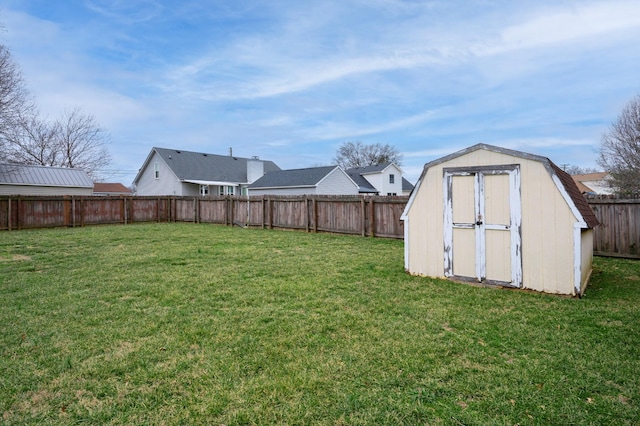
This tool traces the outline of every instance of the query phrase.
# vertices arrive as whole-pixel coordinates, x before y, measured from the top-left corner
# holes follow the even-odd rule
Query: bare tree
[[[378,143],[366,145],[359,141],[353,142],[346,142],[341,145],[334,160],[335,163],[345,169],[358,167],[362,167],[392,162],[399,166],[401,165],[402,156],[396,148],[388,144],[382,145]]]
[[[6,131],[4,139],[6,143],[6,157],[8,161],[20,164],[53,166],[83,169],[96,180],[107,165],[111,164],[111,157],[106,146],[109,139],[108,135],[98,124],[92,115],[84,114],[79,107],[65,112],[58,120],[52,121],[45,120],[36,115],[21,118],[10,128]]]
[[[111,163],[111,156],[106,146],[109,141],[109,136],[105,130],[99,126],[93,115],[83,113],[80,108],[77,107],[70,111],[65,111],[60,119],[55,124],[55,141],[60,156],[59,165],[63,167],[84,169],[90,175],[95,178],[102,170]]]
[[[638,94],[624,107],[617,119],[610,127],[607,133],[602,136],[598,164],[609,173],[612,187],[618,195],[629,196],[640,196],[640,94]]]
[[[10,128],[5,132],[6,152],[6,156],[9,161],[20,164],[54,166],[58,165],[57,161],[59,157],[55,139],[56,125],[40,119],[37,115],[31,115],[26,117],[22,117]]]
[[[575,165],[567,164],[562,164],[561,168],[567,173],[571,175],[581,175],[585,174],[598,173],[599,171],[600,170],[594,168],[588,167],[584,167]]]
[[[0,44],[0,161],[7,161],[7,155],[8,143],[6,139],[7,134],[14,131],[16,126],[32,114],[34,108],[18,65],[14,61],[9,49],[5,46]]]

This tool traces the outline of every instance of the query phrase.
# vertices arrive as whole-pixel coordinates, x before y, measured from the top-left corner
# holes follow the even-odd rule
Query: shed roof
[[[0,184],[5,185],[17,185],[40,186],[90,188],[94,186],[93,182],[89,176],[84,170],[78,169],[31,165],[24,165],[4,163],[0,165]]]
[[[327,176],[339,166],[323,166],[321,167],[316,167],[299,169],[281,170],[269,172],[251,184],[248,188],[264,188],[287,187],[312,187],[318,184]]]
[[[418,188],[425,175],[427,170],[431,167],[479,150],[486,150],[542,163],[548,172],[565,199],[580,221],[584,221],[588,228],[592,228],[598,225],[599,222],[589,205],[581,193],[572,177],[552,162],[549,158],[537,155],[509,149],[494,146],[486,144],[477,144],[472,146],[425,164],[421,175],[416,186]],[[405,213],[412,203],[415,194],[413,192],[405,210]]]
[[[227,155],[220,155],[174,149],[170,149],[154,147],[134,181],[137,182],[142,172],[147,166],[155,151],[171,169],[180,181],[201,181],[210,182],[214,181],[243,183],[247,182],[247,161],[261,161],[264,165],[264,173],[281,170],[276,164],[267,160],[251,159]]]

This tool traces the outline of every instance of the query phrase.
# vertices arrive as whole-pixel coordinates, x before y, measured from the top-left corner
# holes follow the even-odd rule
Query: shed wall
[[[415,274],[440,277],[444,276],[443,195],[443,167],[463,167],[520,164],[521,176],[522,226],[522,267],[524,288],[552,293],[574,294],[574,226],[576,219],[542,163],[487,150],[478,150],[433,166],[428,169],[415,196],[411,209],[407,214],[410,232],[408,236],[408,271]]]
[[[583,293],[587,285],[592,272],[593,254],[594,229],[583,229],[581,233],[581,294]]]
[[[46,195],[44,196],[73,195],[93,195],[93,188],[70,187],[50,186],[28,185],[0,185],[0,195],[30,195],[39,196]]]

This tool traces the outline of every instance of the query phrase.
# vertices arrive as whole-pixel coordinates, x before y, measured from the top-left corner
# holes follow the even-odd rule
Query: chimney
[[[254,182],[260,178],[264,175],[264,162],[259,160],[257,156],[253,156],[252,158],[247,160],[247,182],[250,184]]]
[[[229,156],[232,157],[233,157],[232,147],[229,147]]]

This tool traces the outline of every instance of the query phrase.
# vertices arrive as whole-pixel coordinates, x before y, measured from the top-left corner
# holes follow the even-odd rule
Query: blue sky
[[[415,183],[425,163],[479,142],[547,156],[555,163],[594,167],[601,136],[626,103],[640,91],[640,1],[485,0],[463,1],[439,0],[214,1],[110,0],[0,0],[1,41],[10,47],[44,116],[55,118],[64,110],[79,106],[110,132],[114,171],[108,179],[129,185],[153,146],[225,154],[232,146],[234,155],[272,160],[285,169],[332,164],[338,146],[345,141],[390,144],[400,149],[405,177]]]

